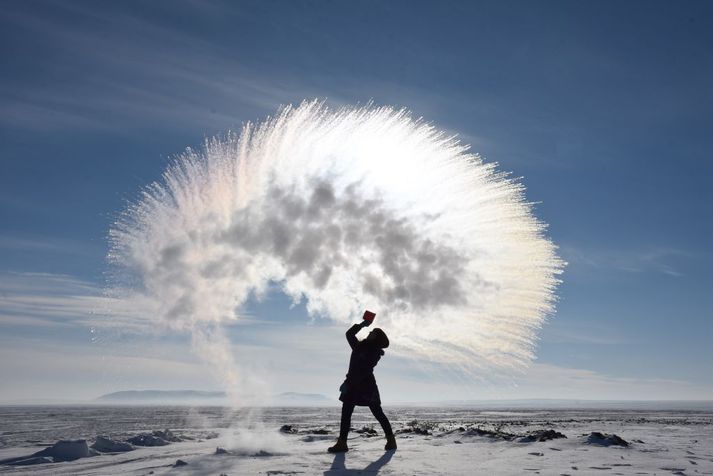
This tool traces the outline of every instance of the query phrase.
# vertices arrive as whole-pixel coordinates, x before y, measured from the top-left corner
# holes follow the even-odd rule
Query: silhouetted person
[[[341,394],[339,398],[343,403],[341,415],[340,434],[336,444],[327,450],[332,453],[348,451],[347,439],[351,423],[351,417],[355,406],[368,406],[374,416],[380,423],[387,439],[385,450],[395,450],[397,447],[394,435],[388,419],[382,410],[379,392],[373,372],[374,368],[389,345],[388,337],[381,329],[376,328],[370,332],[366,339],[359,341],[355,335],[363,328],[370,325],[374,314],[366,310],[363,322],[353,325],[345,334],[352,351],[346,379],[340,388]]]

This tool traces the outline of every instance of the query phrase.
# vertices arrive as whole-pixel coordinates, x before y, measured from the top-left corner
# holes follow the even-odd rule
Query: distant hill
[[[96,400],[100,402],[114,402],[118,403],[129,402],[153,402],[191,400],[224,399],[226,396],[225,392],[211,391],[183,390],[130,390],[128,391],[118,391],[100,396]]]
[[[221,391],[175,390],[130,390],[126,391],[118,391],[100,396],[95,401],[99,403],[138,404],[193,404],[222,405],[228,403],[226,393]],[[293,392],[285,392],[271,397],[267,402],[267,406],[304,406],[333,405],[334,401],[320,394],[309,394]]]

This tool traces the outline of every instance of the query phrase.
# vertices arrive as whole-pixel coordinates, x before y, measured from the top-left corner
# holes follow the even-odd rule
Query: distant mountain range
[[[145,401],[179,400],[226,399],[226,392],[210,391],[186,390],[129,390],[127,391],[118,391],[100,396],[95,400],[103,402]]]
[[[205,404],[221,405],[227,402],[226,392],[216,391],[182,390],[129,390],[127,391],[119,391],[103,395],[95,400],[99,403],[113,403],[128,404],[132,403],[155,404],[194,404],[198,403]],[[309,394],[293,392],[285,392],[273,396],[267,401],[267,405],[287,406],[292,405],[298,406],[331,405],[336,402],[320,394]]]

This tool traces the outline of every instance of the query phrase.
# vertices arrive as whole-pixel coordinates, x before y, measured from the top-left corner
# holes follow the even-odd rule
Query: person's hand
[[[362,323],[362,327],[367,327],[371,325],[372,323],[371,321],[363,320]]]

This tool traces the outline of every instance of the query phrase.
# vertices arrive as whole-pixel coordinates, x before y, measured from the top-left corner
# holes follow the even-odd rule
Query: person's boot
[[[328,448],[328,452],[333,453],[346,452],[349,450],[347,444],[346,439],[339,438],[334,446]]]
[[[396,450],[397,448],[396,439],[395,441],[395,437],[392,433],[392,435],[387,435],[386,437],[387,441],[385,446],[385,450]]]

